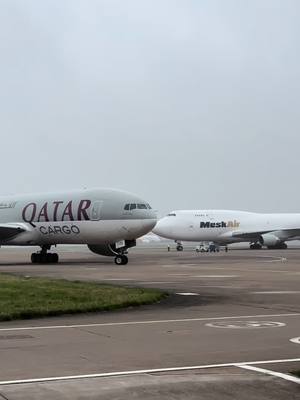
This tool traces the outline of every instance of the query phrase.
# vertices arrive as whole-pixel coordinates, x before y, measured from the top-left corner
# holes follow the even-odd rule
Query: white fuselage
[[[35,245],[78,244],[100,244],[113,243],[123,240],[133,240],[149,232],[156,225],[156,214],[146,202],[133,194],[113,189],[91,189],[57,193],[34,194],[6,197],[0,198],[0,245]],[[8,234],[9,229],[13,230],[12,234]]]
[[[261,237],[265,237],[265,242],[269,241],[271,245],[275,245],[275,242],[283,242],[286,240],[296,239],[300,234],[300,214],[267,214],[228,210],[181,210],[172,212],[165,217],[159,220],[153,232],[160,236],[170,239],[185,241],[193,241],[197,242],[204,241],[212,241],[219,244],[228,244],[238,242],[249,241],[249,242],[257,240]]]

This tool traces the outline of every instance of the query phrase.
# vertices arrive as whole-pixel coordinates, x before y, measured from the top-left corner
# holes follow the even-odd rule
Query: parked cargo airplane
[[[111,189],[94,189],[92,190],[80,190],[71,192],[27,195],[0,198],[0,245],[40,246],[42,251],[32,254],[31,259],[32,263],[57,263],[59,259],[57,253],[48,253],[52,245],[63,244],[87,244],[89,249],[94,253],[106,256],[115,256],[115,264],[128,264],[127,249],[136,245],[136,239],[149,232],[156,225],[156,214],[151,208],[149,204],[136,196],[129,193]]]
[[[264,245],[271,249],[280,248],[287,248],[285,241],[298,239],[300,235],[300,214],[267,214],[228,210],[182,210],[171,212],[165,217],[159,220],[153,232],[158,235],[170,239],[174,239],[177,243],[177,250],[182,250],[182,246],[181,241],[211,241],[219,245],[225,245],[240,242],[250,242],[250,248],[255,249],[259,249]]]

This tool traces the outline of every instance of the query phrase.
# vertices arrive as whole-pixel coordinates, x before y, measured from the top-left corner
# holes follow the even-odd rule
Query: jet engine
[[[260,243],[268,247],[270,246],[274,246],[278,245],[281,241],[278,237],[273,234],[269,233],[267,234],[261,235],[260,239]]]
[[[285,242],[280,239],[275,235],[270,233],[269,233],[261,236],[259,242],[263,245],[267,246],[270,249],[283,249],[287,248],[287,246]]]
[[[124,254],[127,250],[128,248],[136,246],[136,241],[134,240],[126,240],[125,242],[125,246],[121,247],[117,247],[117,243],[107,244],[93,245],[88,244],[88,248],[94,253],[105,256],[116,256]]]

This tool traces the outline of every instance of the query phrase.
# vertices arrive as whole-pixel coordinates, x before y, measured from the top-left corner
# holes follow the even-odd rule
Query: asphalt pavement
[[[116,267],[112,259],[94,255],[83,248],[59,248],[61,263],[57,265],[32,265],[29,261],[30,249],[1,249],[0,271],[31,276],[40,276],[111,283],[119,285],[160,288],[169,292],[169,297],[158,304],[112,312],[87,314],[22,321],[0,323],[0,399],[78,399],[157,399],[253,399],[295,399],[300,397],[300,380],[289,373],[300,368],[300,249],[267,251],[233,250],[226,253],[198,254],[188,247],[183,252],[169,251],[160,246],[144,246],[131,250],[129,265]]]

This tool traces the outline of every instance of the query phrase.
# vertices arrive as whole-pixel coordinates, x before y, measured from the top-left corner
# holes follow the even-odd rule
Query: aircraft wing
[[[270,230],[254,231],[240,231],[232,232],[232,237],[234,238],[238,238],[246,240],[255,240],[259,239],[260,236],[269,233],[273,233],[281,239],[284,240],[294,237],[296,237],[300,236],[300,229],[294,228],[296,229],[274,229]]]
[[[24,224],[0,224],[0,240],[1,242],[10,240],[11,239],[15,237],[21,233],[24,232],[28,230]]]
[[[254,231],[240,231],[232,232],[232,236],[233,238],[242,239],[246,241],[248,240],[252,240],[259,239],[261,235],[272,232],[274,232],[274,228],[273,230]]]
[[[296,229],[281,229],[278,233],[280,234],[277,236],[288,239],[291,238],[300,236],[300,229],[294,228]]]

